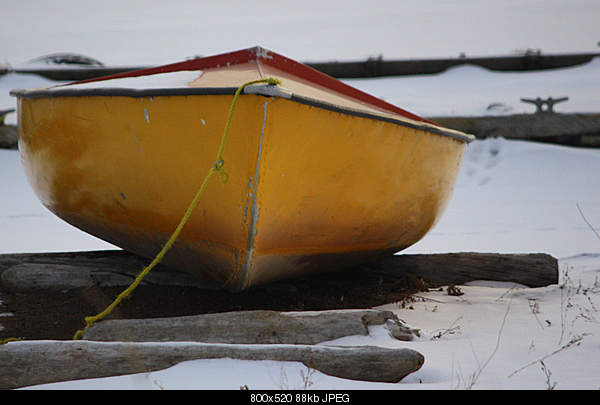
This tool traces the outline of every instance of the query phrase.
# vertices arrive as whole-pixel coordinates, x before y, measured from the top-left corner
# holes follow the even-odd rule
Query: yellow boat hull
[[[279,97],[243,94],[238,101],[224,153],[224,168],[230,179],[224,184],[213,177],[194,213],[163,262],[168,265],[209,278],[231,290],[319,271],[335,270],[355,262],[403,250],[423,237],[438,220],[452,193],[466,142],[417,128],[328,109]],[[28,179],[43,204],[70,224],[133,253],[152,259],[171,235],[214,161],[233,95],[175,95],[150,97],[103,96],[19,98],[19,146]]]

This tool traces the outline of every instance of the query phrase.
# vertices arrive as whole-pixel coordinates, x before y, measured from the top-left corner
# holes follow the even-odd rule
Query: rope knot
[[[224,185],[228,180],[229,176],[225,171],[223,168],[224,164],[225,163],[223,159],[219,159],[214,163],[213,168],[214,170],[218,172],[221,181]]]
[[[217,171],[221,171],[224,164],[224,160],[222,158],[214,163],[213,168]]]

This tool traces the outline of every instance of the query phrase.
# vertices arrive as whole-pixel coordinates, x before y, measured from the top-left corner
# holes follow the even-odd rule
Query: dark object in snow
[[[17,149],[18,141],[17,128],[12,125],[0,125],[0,149]]]
[[[464,294],[460,288],[453,284],[452,284],[447,287],[447,294],[451,296],[459,296],[464,295]]]
[[[500,113],[504,113],[508,112],[512,110],[512,107],[500,102],[493,102],[495,103],[490,103],[486,108],[487,111],[495,112]]]
[[[598,53],[586,53],[582,54],[562,54],[552,55],[530,54],[487,57],[468,57],[462,54],[455,58],[448,58],[392,60],[385,60],[381,57],[370,57],[365,60],[349,61],[304,62],[309,66],[335,78],[357,78],[433,74],[440,73],[451,67],[467,64],[475,65],[495,71],[525,71],[549,69],[581,65],[589,62],[595,57],[600,56]],[[91,68],[64,71],[48,69],[41,70],[36,73],[53,80],[82,80],[120,73],[127,71],[147,68],[150,66],[139,66],[130,68],[106,67],[98,70]]]
[[[15,111],[15,109],[7,109],[3,110],[0,110],[0,149],[17,149],[18,138],[17,135],[17,130],[16,126],[12,125],[5,125],[5,119],[6,115]]]
[[[0,125],[4,125],[5,118],[7,114],[14,112],[15,112],[15,109],[11,108],[9,109],[0,110]]]
[[[104,64],[97,60],[83,55],[71,53],[55,53],[36,58],[31,60],[27,62],[27,64],[44,63],[50,65],[73,65],[96,66],[104,66]]]
[[[566,101],[570,98],[566,97],[563,97],[555,99],[551,97],[544,99],[538,97],[535,99],[520,98],[523,103],[530,103],[536,105],[536,114],[545,113],[554,113],[553,106],[558,103]]]

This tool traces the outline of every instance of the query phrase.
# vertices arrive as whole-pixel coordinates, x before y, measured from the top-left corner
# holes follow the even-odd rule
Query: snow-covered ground
[[[32,389],[239,389],[242,385],[254,389],[391,390],[414,389],[599,389],[600,385],[600,236],[600,151],[501,139],[472,142],[467,148],[455,192],[443,218],[427,236],[405,253],[455,252],[459,251],[547,253],[559,258],[560,284],[535,289],[484,280],[460,287],[464,295],[456,297],[439,290],[421,294],[409,309],[394,303],[384,305],[411,326],[422,331],[421,339],[405,343],[390,338],[382,328],[372,328],[369,336],[352,336],[323,344],[410,347],[426,356],[423,368],[396,384],[370,383],[333,378],[292,362],[221,360],[199,360],[182,363],[162,371],[125,376],[42,385]],[[43,54],[61,51],[79,52],[113,65],[168,63],[196,54],[209,54],[261,45],[299,60],[355,59],[381,53],[387,58],[470,55],[508,53],[517,48],[538,48],[550,52],[596,51],[599,3],[595,0],[545,0],[486,2],[471,0],[451,2],[433,0],[401,2],[389,1],[367,8],[348,2],[157,2],[93,2],[69,0],[45,2],[3,0],[9,17],[0,27],[0,57],[14,65]],[[491,103],[503,103],[502,114],[532,111],[534,107],[520,103],[520,97],[570,97],[569,101],[555,107],[560,112],[600,112],[600,63],[596,59],[587,65],[543,72],[495,73],[471,66],[458,67],[438,75],[346,81],[355,86],[423,116],[486,114]],[[0,150],[0,183],[4,192],[0,202],[0,253],[104,249],[112,246],[77,230],[53,216],[38,201],[26,182],[17,151]],[[49,82],[29,75],[0,75],[0,110],[15,105],[6,92],[12,88],[46,86]]]
[[[598,112],[600,101],[598,94],[600,87],[600,57],[596,57],[589,63],[582,65],[565,68],[542,71],[514,72],[503,72],[493,71],[474,65],[462,65],[451,68],[440,74],[344,80],[345,82],[419,115],[431,117],[500,115],[530,113],[535,112],[535,105],[521,102],[521,98],[535,99],[536,97],[547,98],[569,97],[569,100],[555,105],[554,110],[561,113],[573,113]]]
[[[304,389],[308,384],[310,389],[333,390],[368,389],[547,389],[600,389],[600,241],[586,223],[600,224],[600,180],[594,175],[600,172],[600,151],[498,139],[474,142],[468,147],[454,196],[443,218],[428,236],[407,251],[411,253],[468,251],[497,252],[544,252],[559,258],[560,284],[541,288],[527,288],[519,285],[481,280],[460,287],[464,295],[456,297],[439,290],[421,294],[410,310],[393,302],[380,308],[392,310],[409,325],[423,331],[421,338],[410,343],[391,339],[382,328],[372,328],[370,336],[352,336],[323,344],[352,345],[374,345],[412,348],[424,354],[426,362],[420,370],[396,384],[372,383],[344,380],[308,370],[302,364],[270,361],[202,360],[186,362],[162,371],[125,376],[43,385],[31,388],[54,389],[237,389],[244,385],[255,390],[278,389]],[[0,151],[0,182],[8,186],[6,196],[0,203],[0,246],[3,251],[29,251],[103,249],[108,245],[74,229],[47,212],[32,195],[23,177],[17,151]]]

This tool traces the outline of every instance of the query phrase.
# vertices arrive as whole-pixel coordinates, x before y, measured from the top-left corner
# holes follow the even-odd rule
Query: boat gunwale
[[[132,88],[110,88],[90,88],[82,89],[62,88],[58,89],[54,88],[34,89],[30,90],[22,89],[11,90],[9,95],[28,99],[70,97],[128,97],[139,98],[154,97],[224,95],[234,95],[238,87],[166,88],[136,89]],[[302,104],[330,111],[368,119],[372,119],[395,124],[413,129],[432,133],[438,135],[449,137],[469,144],[476,138],[472,135],[424,122],[410,120],[375,114],[350,108],[295,94],[291,94],[287,99]],[[269,95],[256,92],[248,95],[260,95],[264,97],[273,97]]]

